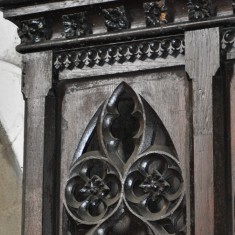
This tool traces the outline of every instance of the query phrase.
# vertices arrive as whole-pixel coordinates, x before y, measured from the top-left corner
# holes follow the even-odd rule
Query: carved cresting
[[[64,229],[66,234],[93,235],[161,235],[174,234],[181,235],[186,234],[186,222],[184,182],[180,165],[175,149],[169,136],[158,116],[144,99],[135,93],[133,89],[125,83],[121,83],[98,111],[87,128],[75,154],[71,167],[69,178],[65,187],[65,196]]]

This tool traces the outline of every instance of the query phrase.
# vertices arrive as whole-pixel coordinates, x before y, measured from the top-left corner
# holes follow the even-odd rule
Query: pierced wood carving
[[[18,34],[20,38],[22,43],[35,43],[40,42],[44,40],[49,40],[51,36],[52,32],[48,25],[46,21],[42,16],[41,18],[28,20],[24,21],[21,22],[18,29]]]
[[[175,149],[169,136],[158,116],[144,99],[135,93],[133,89],[125,83],[121,83],[97,113],[95,126],[89,126],[83,137],[88,141],[81,141],[75,154],[71,168],[69,178],[65,187],[65,209],[64,214],[65,224],[64,229],[71,234],[109,235],[114,234],[134,235],[186,234],[184,192],[184,182],[181,167]],[[88,137],[87,133],[92,133]]]
[[[106,9],[103,9],[102,11],[105,18],[105,26],[106,26],[108,31],[114,31],[126,29],[130,28],[130,22],[128,19],[126,11],[123,5],[119,7]]]
[[[189,0],[187,4],[188,6],[189,21],[190,20],[194,20],[194,21],[198,20],[202,20],[203,19],[208,18],[215,15],[214,9],[213,9],[211,0]]]
[[[159,1],[152,2],[148,2],[143,4],[146,19],[146,23],[147,27],[152,27],[159,26],[162,24],[166,24],[167,22],[167,9],[165,5],[165,1],[161,0],[157,0]]]
[[[55,58],[54,65],[55,69],[61,71],[65,69],[72,69],[76,67],[81,69],[85,67],[89,67],[91,68],[96,65],[101,66],[108,64],[112,65],[116,63],[122,64],[126,62],[134,62],[137,60],[141,60],[143,61],[147,59],[165,58],[170,55],[176,57],[180,54],[184,54],[184,38],[180,36],[178,37],[147,41],[137,42],[122,45],[118,46],[110,46],[77,50],[79,51],[67,52],[63,52],[56,55]]]
[[[88,24],[87,19],[87,12],[79,12],[81,13],[67,15],[63,15],[62,17],[63,21],[64,31],[63,35],[67,38],[78,37],[87,35],[92,33],[92,30],[90,25]]]

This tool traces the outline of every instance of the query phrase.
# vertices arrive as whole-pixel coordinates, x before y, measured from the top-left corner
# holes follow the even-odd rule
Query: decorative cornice
[[[115,31],[119,30],[126,29],[130,28],[130,22],[127,16],[126,10],[125,10],[124,6],[120,6],[120,7],[105,9],[102,10],[105,20],[105,26],[106,26],[108,31]]]
[[[92,33],[92,30],[90,25],[88,24],[87,19],[87,12],[79,12],[81,13],[67,15],[63,15],[62,17],[64,29],[64,33],[63,34],[66,38],[70,38],[84,36]]]
[[[137,60],[141,60],[143,61],[147,59],[165,58],[170,55],[175,57],[180,54],[184,54],[184,39],[181,35],[177,37],[161,39],[151,40],[118,45],[114,46],[112,45],[94,48],[85,49],[81,49],[74,51],[56,53],[54,63],[54,68],[59,71],[63,71],[65,69],[69,69],[78,68],[82,69],[85,67],[89,67],[91,68],[96,65],[98,66],[102,66],[106,64],[112,65],[116,63],[121,64],[128,62],[134,62]]]
[[[37,43],[45,40],[49,40],[51,37],[52,32],[48,24],[45,19],[46,18],[41,17],[41,18],[34,19],[22,21],[19,25],[18,32],[18,34],[20,38],[22,43]]]
[[[167,9],[165,5],[165,1],[161,0],[159,0],[155,2],[147,2],[143,4],[144,11],[146,19],[146,26],[149,27],[153,27],[162,25],[167,23]]]
[[[189,20],[196,20],[194,21],[201,20],[206,18],[210,18],[210,17],[215,15],[215,13],[212,4],[211,0],[188,0],[188,4],[187,2],[188,8]]]

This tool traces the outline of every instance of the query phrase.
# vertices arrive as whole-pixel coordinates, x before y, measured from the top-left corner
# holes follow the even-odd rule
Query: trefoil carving
[[[130,28],[130,22],[129,20],[124,6],[121,6],[113,8],[105,9],[102,10],[105,20],[105,26],[107,27],[107,31],[116,31]]]
[[[146,23],[147,27],[152,27],[159,26],[165,24],[167,24],[167,9],[165,5],[165,1],[161,0],[157,0],[159,1],[151,2],[147,2],[143,4],[146,19]]]
[[[37,43],[45,40],[49,40],[51,38],[52,32],[47,22],[46,22],[45,18],[41,17],[41,18],[26,20],[21,22],[18,29],[18,34],[20,38],[22,43]]]
[[[170,137],[160,119],[146,101],[133,90],[130,86],[123,82],[115,90],[111,96],[103,105],[96,114],[96,123],[89,132],[89,137],[85,131],[84,136],[87,140],[86,144],[83,140],[79,144],[72,163],[68,180],[65,186],[65,221],[64,232],[68,232],[73,235],[78,234],[83,235],[88,234],[92,235],[145,234],[155,235],[164,234],[186,234],[186,221],[184,181],[180,163]]]
[[[64,29],[64,33],[63,34],[66,38],[70,38],[84,36],[92,33],[92,29],[88,22],[87,17],[87,12],[79,12],[81,13],[67,15],[63,15],[62,17]]]

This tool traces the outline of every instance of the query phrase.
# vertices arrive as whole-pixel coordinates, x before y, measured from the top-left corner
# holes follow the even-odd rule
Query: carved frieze
[[[146,23],[147,27],[150,27],[159,26],[162,24],[166,24],[167,22],[167,9],[165,5],[165,1],[161,0],[158,0],[154,2],[147,2],[143,4],[146,19]]]
[[[67,15],[63,15],[62,17],[64,29],[64,33],[63,34],[66,38],[70,38],[84,36],[92,33],[92,29],[87,20],[87,12],[81,12],[79,13]]]
[[[48,24],[45,19],[46,18],[41,17],[41,18],[27,20],[23,21],[19,24],[18,33],[22,43],[37,43],[45,40],[49,40],[51,36],[52,32],[49,25]]]
[[[126,29],[130,28],[130,22],[128,18],[127,13],[124,6],[121,6],[113,8],[105,9],[102,10],[105,20],[105,26],[106,26],[108,31],[114,31]]]
[[[65,218],[64,232],[72,235],[79,234],[83,235],[88,234],[94,235],[103,234],[149,234],[153,235],[164,234],[186,234],[186,220],[184,182],[181,166],[170,138],[165,128],[156,113],[142,97],[136,94],[130,86],[123,82],[116,89],[96,114],[96,122],[90,135],[88,142],[78,146],[78,150],[74,156],[68,180],[65,186],[64,214]]]
[[[85,67],[89,67],[91,68],[96,65],[99,66],[103,66],[106,64],[112,65],[115,63],[123,64],[126,62],[134,62],[137,60],[143,60],[149,59],[153,60],[157,58],[164,58],[170,55],[175,57],[180,54],[184,54],[185,47],[184,44],[184,38],[180,36],[172,38],[158,39],[149,41],[135,42],[131,43],[112,46],[99,47],[95,48],[81,49],[76,51],[68,52],[63,52],[56,54],[54,64],[55,69],[61,71],[65,69],[72,69],[75,67],[81,69]]]
[[[189,0],[187,4],[188,6],[189,21],[190,20],[200,20],[208,18],[215,15],[215,13],[212,4],[211,0]]]

